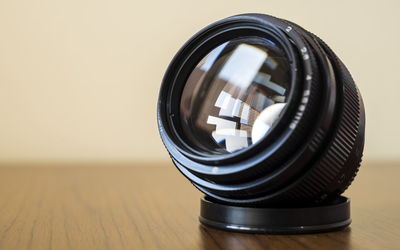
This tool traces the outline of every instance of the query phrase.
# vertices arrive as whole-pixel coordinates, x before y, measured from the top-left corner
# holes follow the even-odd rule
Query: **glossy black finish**
[[[184,45],[171,62],[164,77],[159,96],[157,115],[158,124],[161,137],[177,168],[201,191],[214,201],[227,205],[267,207],[272,206],[308,206],[335,199],[339,195],[350,185],[359,168],[364,144],[365,116],[362,98],[347,69],[326,44],[319,38],[291,22],[266,15],[256,14],[246,14],[227,18],[210,25],[195,35]],[[214,154],[205,153],[192,146],[183,132],[180,114],[180,99],[188,77],[200,60],[218,45],[233,39],[247,36],[266,37],[280,46],[287,56],[291,73],[290,92],[287,98],[287,104],[276,126],[260,141],[236,152],[225,154]]]
[[[291,234],[317,233],[339,230],[346,227],[351,224],[350,211],[350,201],[347,197],[339,196],[336,200],[324,203],[317,206],[307,207],[265,207],[261,208],[234,206],[220,204],[204,199],[201,200],[201,207],[199,220],[202,224],[219,229],[247,233]]]

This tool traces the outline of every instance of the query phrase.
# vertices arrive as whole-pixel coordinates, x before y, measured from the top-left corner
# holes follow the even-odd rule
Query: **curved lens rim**
[[[184,146],[184,142],[175,136],[179,133],[171,126],[170,115],[171,108],[166,100],[166,96],[171,96],[171,89],[175,89],[176,79],[189,58],[196,50],[192,48],[200,46],[212,38],[219,35],[223,36],[229,31],[235,28],[239,30],[248,29],[255,29],[269,35],[273,33],[286,45],[291,55],[298,55],[298,48],[306,46],[301,37],[295,33],[283,32],[288,24],[272,17],[269,17],[270,20],[260,22],[260,18],[248,16],[234,16],[215,23],[205,28],[188,41],[177,54],[171,63],[163,80],[163,84],[160,90],[160,95],[158,109],[158,121],[160,130],[160,134],[171,156],[189,169],[199,174],[213,175],[218,174],[222,175],[244,170],[253,166],[263,161],[271,155],[278,148],[280,143],[285,140],[292,131],[287,128],[282,134],[279,139],[267,147],[261,142],[265,142],[265,138],[258,143],[254,144],[247,148],[238,152],[215,157],[204,157],[192,154],[193,152],[187,151]],[[297,65],[302,71],[301,81],[304,81],[305,75],[312,72],[310,63],[300,58],[297,60],[302,62],[300,68],[295,56],[292,59],[294,65]],[[213,172],[214,165],[225,165],[231,164],[217,173]],[[295,83],[295,77],[292,77],[293,84]],[[168,106],[169,110],[162,110]],[[291,103],[290,98],[288,98],[288,103]],[[200,56],[204,57],[205,53]],[[293,86],[292,91],[296,88]]]
[[[237,157],[246,155],[249,152],[262,145],[266,146],[264,141],[268,141],[267,138],[274,136],[274,132],[278,126],[282,126],[282,117],[286,117],[288,108],[295,108],[293,102],[295,90],[297,86],[296,70],[297,66],[295,63],[297,62],[290,44],[286,43],[276,35],[271,37],[271,30],[260,29],[260,27],[241,25],[242,26],[225,29],[221,31],[200,44],[191,51],[191,55],[187,57],[176,75],[182,77],[181,79],[185,79],[183,83],[181,83],[182,88],[179,92],[179,95],[175,94],[171,99],[180,99],[182,91],[188,75],[182,76],[182,67],[188,67],[189,64],[195,66],[199,61],[197,58],[202,58],[211,50],[220,44],[236,37],[230,37],[229,34],[234,31],[242,33],[253,32],[263,32],[259,34],[265,34],[268,39],[274,39],[284,51],[288,58],[291,76],[292,74],[290,85],[291,85],[287,100],[288,105],[283,110],[280,117],[271,129],[271,132],[266,134],[262,139],[246,148],[228,154],[216,155],[211,154],[200,151],[189,145],[184,138],[179,128],[180,124],[169,118],[169,125],[182,147],[179,148],[181,152],[190,158],[197,161],[212,162],[218,161],[218,162],[229,159],[237,159]],[[176,115],[178,120],[179,113],[177,107],[173,111],[170,104],[170,108],[169,113]],[[212,40],[220,38],[218,42]],[[186,70],[190,72],[193,67],[190,67],[191,70]],[[243,35],[241,36],[245,37],[248,35]]]
[[[257,142],[251,143],[247,146],[232,152],[215,153],[212,149],[206,149],[210,146],[204,145],[204,148],[196,144],[196,137],[195,137],[186,134],[189,132],[195,135],[195,129],[186,126],[182,121],[183,118],[182,109],[181,109],[179,115],[181,119],[181,128],[185,130],[184,128],[186,127],[186,133],[184,130],[181,137],[190,146],[192,151],[196,151],[195,153],[202,156],[206,157],[218,155],[230,154],[241,151],[249,147],[254,144],[258,143],[262,140],[266,139],[265,137],[273,131],[277,125],[281,120],[280,118],[286,110],[284,108],[279,117],[273,124],[267,133],[259,140]],[[242,44],[246,44],[250,41],[251,46],[253,42],[257,43],[257,47],[266,47],[271,43],[277,44],[269,38],[258,36],[247,35],[245,36],[235,37],[222,44],[234,43],[236,46]],[[289,75],[289,81],[285,84],[292,85],[291,79],[294,74],[293,66],[290,62],[287,55],[287,51],[286,51],[278,45],[274,45],[278,49],[283,52],[283,56],[285,61],[285,65],[288,71],[284,73]],[[186,88],[187,80],[181,95],[181,103],[180,108],[181,108],[183,95],[185,92],[187,96],[188,95],[193,96],[194,92],[193,88],[187,92]],[[288,91],[284,94],[286,99],[284,103],[286,104],[289,102],[288,98],[290,94],[291,90],[290,86],[286,86]],[[219,44],[210,50],[212,51],[216,48],[221,45]],[[204,83],[196,82],[197,86]],[[206,58],[208,56],[210,52],[206,54]],[[189,78],[192,73],[191,71],[188,77]],[[185,120],[191,117],[187,117],[185,116]],[[198,67],[198,63],[197,63],[195,67]],[[203,96],[204,100],[208,97],[204,97]],[[202,61],[205,57],[201,58]],[[272,53],[270,56],[274,56]]]

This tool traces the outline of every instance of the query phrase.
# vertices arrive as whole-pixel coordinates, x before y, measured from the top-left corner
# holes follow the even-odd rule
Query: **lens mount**
[[[193,36],[178,52],[169,66],[163,80],[159,95],[157,117],[160,135],[175,165],[196,187],[211,199],[228,204],[253,204],[253,206],[269,204],[283,204],[319,202],[341,194],[351,183],[360,165],[364,141],[365,114],[360,94],[345,66],[322,40],[297,25],[287,21],[266,15],[256,14],[246,14],[227,18],[210,25]],[[237,151],[226,154],[214,154],[200,150],[192,145],[183,132],[180,109],[182,92],[189,76],[200,60],[216,47],[233,39],[240,38],[245,41],[247,37],[258,37],[270,40],[282,49],[289,63],[290,87],[285,106],[276,122],[265,136],[256,143]]]

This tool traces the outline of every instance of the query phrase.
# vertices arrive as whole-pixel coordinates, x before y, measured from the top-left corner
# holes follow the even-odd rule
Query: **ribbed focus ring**
[[[349,186],[355,175],[360,164],[361,158],[354,164],[347,164],[355,145],[359,130],[360,120],[360,108],[361,103],[359,94],[350,75],[336,56],[332,54],[334,63],[339,72],[339,79],[342,79],[343,89],[343,103],[342,107],[339,111],[340,116],[338,126],[331,141],[325,151],[320,155],[322,156],[302,179],[297,181],[298,185],[282,196],[282,200],[299,200],[303,201],[312,198],[315,200],[316,197],[321,200],[325,199],[327,195],[333,191],[340,194]],[[348,182],[344,182],[345,173],[348,167],[355,168],[353,171],[354,173]],[[328,51],[332,53],[326,45],[322,44]],[[329,190],[333,188],[337,190]]]
[[[354,178],[360,165],[364,142],[365,114],[361,96],[348,70],[324,42],[314,35],[293,23],[265,15],[246,14],[227,18],[207,27],[187,42],[174,59],[167,71],[160,93],[158,109],[158,120],[161,137],[177,168],[200,190],[215,201],[231,204],[248,204],[252,206],[283,203],[287,205],[309,202],[319,202],[342,193],[350,184]],[[291,62],[292,85],[290,98],[279,122],[262,141],[238,152],[222,155],[194,150],[179,130],[179,98],[187,76],[203,54],[221,43],[239,36],[245,37],[249,35],[273,37],[285,50]]]

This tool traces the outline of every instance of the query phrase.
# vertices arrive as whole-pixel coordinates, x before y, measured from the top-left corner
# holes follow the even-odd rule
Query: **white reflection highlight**
[[[240,44],[234,51],[223,67],[219,74],[219,78],[223,79],[228,82],[233,84],[243,89],[247,89],[252,82],[267,57],[267,53],[264,51],[253,46],[245,44]]]
[[[255,121],[253,125],[251,135],[253,145],[254,144],[265,136],[275,122],[279,117],[282,111],[286,104],[287,103],[277,103],[269,106],[262,111],[259,115]]]

